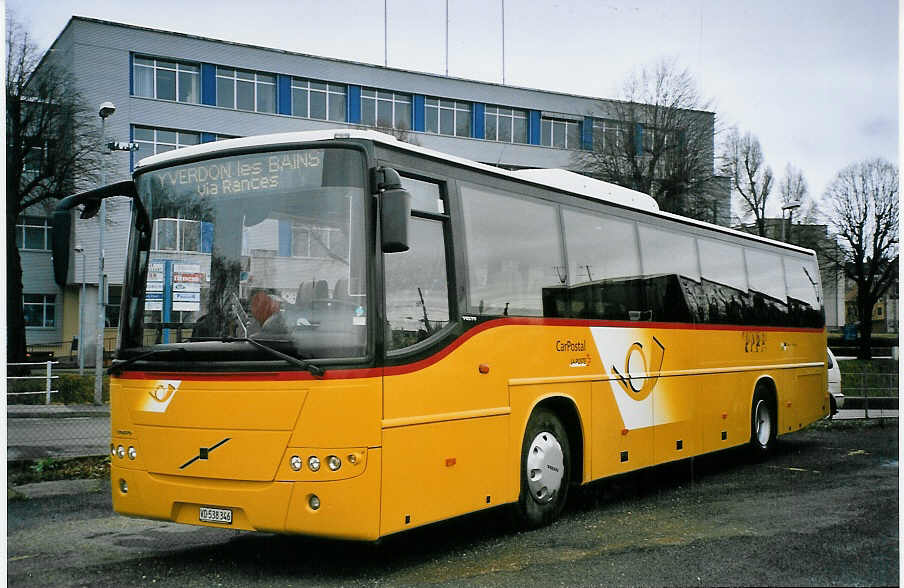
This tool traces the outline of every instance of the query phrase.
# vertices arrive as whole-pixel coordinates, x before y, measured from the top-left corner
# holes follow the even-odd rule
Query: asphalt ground
[[[111,512],[109,481],[53,483],[16,489],[32,498],[8,500],[8,585],[95,586],[131,585],[198,586],[406,585],[428,583],[444,586],[659,585],[736,585],[759,586],[895,585],[899,584],[898,420],[824,422],[783,438],[773,455],[761,463],[751,463],[744,452],[733,450],[606,480],[575,490],[561,519],[549,527],[529,532],[513,531],[502,508],[391,536],[374,545],[186,526],[120,517]]]

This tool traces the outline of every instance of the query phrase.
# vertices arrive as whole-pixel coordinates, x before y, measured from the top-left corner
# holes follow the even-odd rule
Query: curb
[[[108,404],[98,406],[74,405],[7,405],[6,410],[7,419],[18,418],[66,418],[89,417],[110,417],[110,408]]]
[[[92,417],[109,417],[110,413],[108,409],[103,411],[62,411],[39,413],[23,413],[7,412],[7,419],[16,418],[24,419],[67,418]]]
[[[32,483],[8,487],[8,501],[13,500],[33,499],[59,496],[101,492],[109,485],[109,479],[76,479],[74,480],[62,480]]]

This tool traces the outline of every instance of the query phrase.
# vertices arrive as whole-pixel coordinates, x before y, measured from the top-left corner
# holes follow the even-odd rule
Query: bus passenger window
[[[449,311],[446,263],[442,221],[411,217],[409,229],[409,251],[384,255],[385,265],[386,316],[388,321],[386,350],[395,350],[410,346],[425,339],[449,323]]]
[[[569,263],[569,284],[574,287],[579,284],[636,277],[640,276],[640,261],[636,243],[635,228],[633,222],[586,212],[566,209],[563,213],[566,241]]]
[[[509,196],[482,187],[461,185],[469,271],[469,298],[471,311],[482,315],[521,316],[544,316],[543,294],[566,285],[568,268],[564,267],[557,211],[552,205]]]

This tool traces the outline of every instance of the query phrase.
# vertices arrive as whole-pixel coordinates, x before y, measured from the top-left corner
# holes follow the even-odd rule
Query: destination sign
[[[146,181],[151,180],[153,189],[182,195],[192,193],[202,196],[225,196],[282,191],[306,186],[317,187],[321,185],[324,156],[322,149],[245,155],[195,163],[162,170],[143,176]]]

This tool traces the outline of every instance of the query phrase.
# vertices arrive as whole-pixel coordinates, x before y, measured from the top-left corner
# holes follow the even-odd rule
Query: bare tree
[[[26,348],[21,261],[16,226],[19,215],[39,209],[50,201],[70,194],[85,180],[91,180],[96,169],[96,157],[94,153],[98,139],[89,113],[82,106],[71,76],[49,53],[43,60],[25,30],[7,12],[6,25],[6,215],[7,350],[10,363],[24,360]]]
[[[812,228],[820,223],[823,217],[822,212],[817,204],[810,195],[807,182],[801,170],[789,163],[785,167],[784,174],[778,185],[778,195],[783,211],[781,222],[786,222],[784,218],[784,209],[792,207],[788,213],[787,226],[787,231],[782,230],[787,242],[813,249],[822,256],[821,250],[827,246],[831,246],[827,240],[819,236],[818,232],[814,232]],[[793,223],[796,219],[797,229]]]
[[[840,171],[826,189],[825,196],[832,211],[831,224],[842,244],[843,260],[846,275],[856,283],[859,325],[858,359],[871,359],[872,310],[875,304],[894,282],[898,274],[899,251],[898,218],[899,211],[897,167],[881,158],[853,164]]]
[[[799,223],[812,224],[818,221],[821,216],[821,212],[817,204],[810,195],[807,182],[802,171],[788,162],[785,169],[784,175],[778,185],[778,193],[783,207],[792,204],[798,204],[800,208],[794,213]]]
[[[692,75],[685,69],[680,69],[671,61],[662,61],[651,67],[643,68],[628,78],[623,86],[619,102],[613,103],[605,118],[597,119],[593,149],[576,154],[575,167],[591,176],[648,194],[654,198],[663,210],[707,220],[715,220],[711,203],[714,188],[713,155],[714,117],[708,110],[712,104],[700,95]]]
[[[766,205],[772,189],[774,179],[772,169],[766,164],[759,141],[756,136],[748,132],[742,134],[735,128],[729,132],[724,143],[721,170],[730,180],[732,191],[737,195],[743,220],[752,218],[759,236],[766,236]]]

